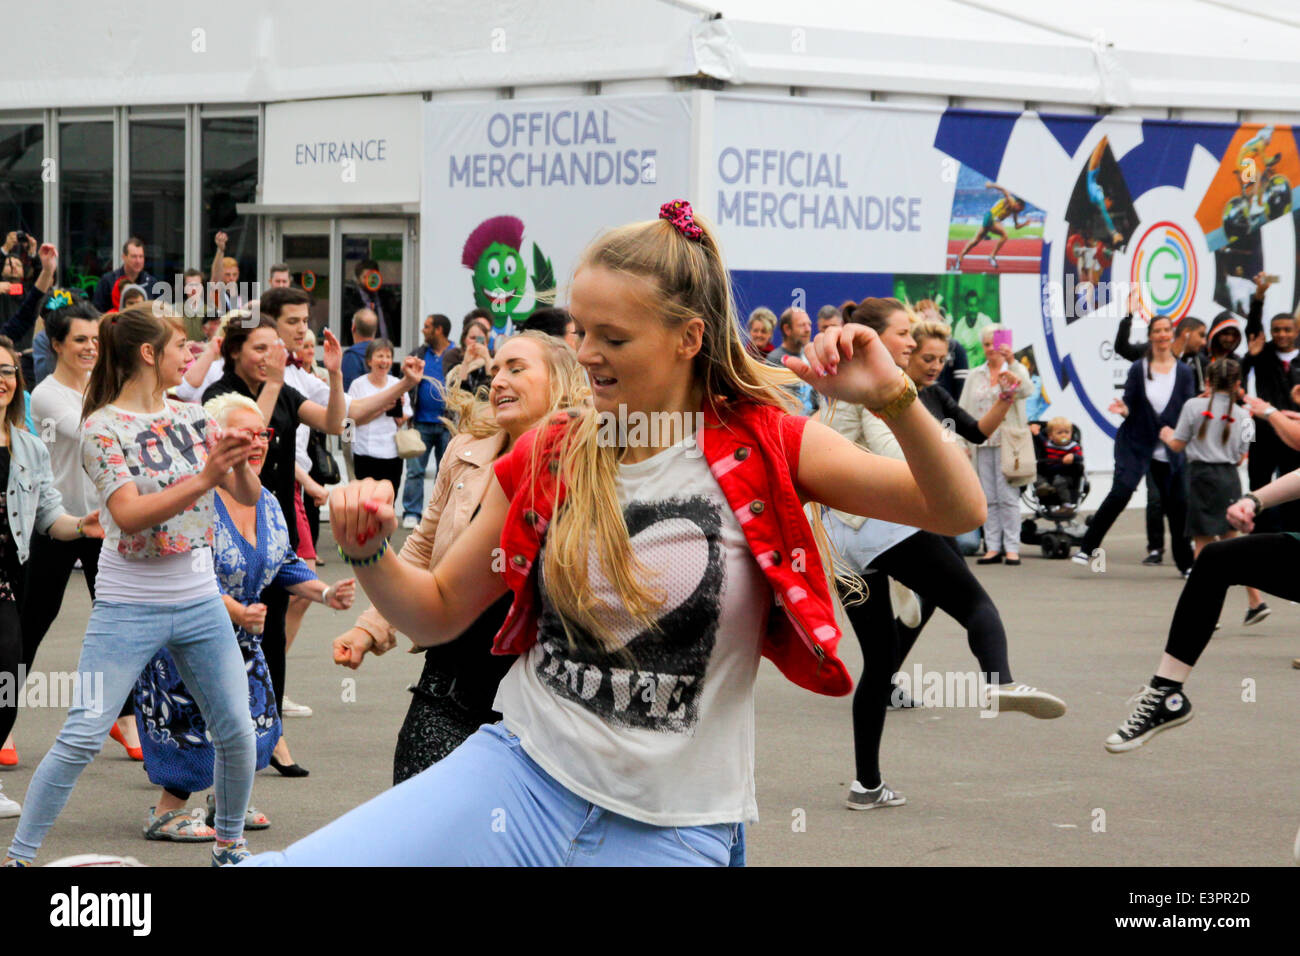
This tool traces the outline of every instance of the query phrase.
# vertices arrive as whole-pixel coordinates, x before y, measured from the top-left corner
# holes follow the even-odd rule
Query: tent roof
[[[190,5],[187,17],[169,0],[63,0],[51,14],[26,3],[18,8],[20,44],[9,47],[8,82],[0,86],[0,109],[138,104],[260,102],[342,95],[538,86],[704,76],[735,86],[783,86],[1076,104],[1082,107],[1139,107],[1278,111],[1300,109],[1300,75],[1291,67],[1300,44],[1300,12],[1290,0],[1092,0],[1082,3],[1030,0],[802,0],[622,0],[612,5],[584,0],[387,0],[359,12],[351,0],[228,0],[217,7]]]

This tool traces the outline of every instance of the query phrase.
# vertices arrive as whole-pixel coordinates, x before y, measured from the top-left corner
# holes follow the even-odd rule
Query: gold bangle
[[[917,390],[911,378],[904,372],[900,370],[902,386],[896,394],[884,403],[877,407],[867,406],[868,410],[881,419],[887,421],[895,418],[908,408],[917,398]]]

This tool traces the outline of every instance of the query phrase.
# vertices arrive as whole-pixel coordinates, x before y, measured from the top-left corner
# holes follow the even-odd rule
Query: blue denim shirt
[[[34,532],[47,532],[54,521],[65,512],[60,492],[55,487],[48,450],[45,445],[36,435],[14,427],[10,432],[10,465],[6,504],[11,538],[15,544],[18,561],[22,565],[28,561]]]

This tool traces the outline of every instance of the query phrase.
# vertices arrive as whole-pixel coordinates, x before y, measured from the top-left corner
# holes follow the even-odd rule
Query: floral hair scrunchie
[[[693,211],[689,201],[679,199],[663,204],[660,209],[659,218],[669,221],[683,236],[694,241],[699,241],[703,236],[703,230],[694,220]]]

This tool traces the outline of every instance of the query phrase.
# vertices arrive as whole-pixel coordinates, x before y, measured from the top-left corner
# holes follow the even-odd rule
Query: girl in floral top
[[[217,582],[246,667],[248,701],[254,728],[258,770],[268,765],[282,725],[261,640],[268,608],[260,602],[261,592],[273,581],[295,595],[341,610],[352,605],[356,583],[349,579],[327,587],[291,547],[284,515],[273,493],[264,487],[257,505],[245,508],[230,492],[219,488],[215,501],[217,515],[215,562]],[[191,794],[213,785],[214,751],[204,719],[172,653],[165,648],[158,651],[135,683],[135,708],[149,781],[164,788],[155,807],[151,808],[144,833],[146,839],[179,842],[209,842],[215,838],[213,797],[209,797],[206,824],[201,809],[192,814],[184,808]],[[248,465],[260,476],[272,436],[256,403],[242,395],[227,393],[208,402],[203,408],[220,428],[249,430],[255,437]],[[271,826],[266,816],[250,806],[245,815],[245,828],[253,831]]]
[[[244,666],[213,571],[214,488],[221,486],[247,505],[257,504],[262,488],[248,462],[253,436],[237,428],[222,434],[202,408],[164,398],[180,381],[190,357],[182,324],[155,303],[145,303],[100,319],[98,358],[86,392],[82,444],[83,465],[97,488],[105,532],[94,603],[77,671],[95,675],[104,699],[82,698],[75,702],[56,741],[34,774],[6,864],[30,864],[85,766],[93,759],[141,670],[160,648],[170,648],[204,715],[216,749],[216,866],[247,856],[242,834],[256,757]]]

